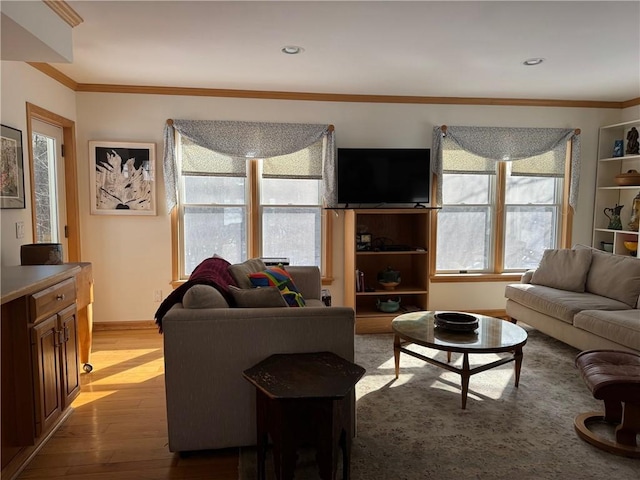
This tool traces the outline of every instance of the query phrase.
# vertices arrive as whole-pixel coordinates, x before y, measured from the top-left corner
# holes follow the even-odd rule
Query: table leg
[[[400,339],[399,335],[396,334],[394,337],[394,349],[395,371],[395,377],[397,380],[399,376],[400,358],[400,345],[401,347]]]
[[[466,409],[466,405],[469,385],[470,374],[469,355],[468,353],[463,353],[463,364],[461,372],[462,396],[462,409]]]
[[[257,416],[256,420],[257,430],[257,476],[258,480],[266,480],[266,475],[265,463],[266,459],[266,452],[268,440],[267,426],[266,422],[267,416],[267,404],[268,400],[264,393],[257,391],[256,394],[256,402],[257,406],[256,410]]]
[[[514,356],[515,360],[515,386],[518,387],[520,375],[523,356],[523,352],[522,347],[520,347],[515,350]]]
[[[308,411],[303,412],[303,417],[309,417],[315,424],[315,436],[316,460],[319,472],[320,479],[325,480],[332,480],[335,476],[335,472],[337,464],[337,451],[338,443],[341,427],[339,420],[338,401],[329,399],[319,399],[314,401],[308,402]]]
[[[293,480],[297,457],[297,431],[296,427],[300,419],[300,410],[305,408],[298,402],[293,401],[277,400],[269,400],[268,421],[270,425],[268,430],[271,434],[272,446],[276,476],[277,480]]]
[[[343,454],[343,480],[350,480],[350,466],[351,444],[351,434],[344,429],[340,440]]]

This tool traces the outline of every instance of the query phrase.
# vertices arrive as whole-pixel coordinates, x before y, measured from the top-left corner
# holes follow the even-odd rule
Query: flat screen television
[[[429,204],[431,187],[430,154],[430,149],[393,148],[339,148],[337,154],[337,176],[338,204],[361,204]]]

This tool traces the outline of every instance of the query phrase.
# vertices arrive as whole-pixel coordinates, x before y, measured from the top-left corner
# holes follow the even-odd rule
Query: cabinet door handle
[[[59,294],[56,296],[56,300],[64,300],[65,296],[64,294]]]
[[[57,341],[55,345],[55,346],[59,346],[62,345],[63,341],[63,331],[61,330],[56,330],[56,335]]]
[[[64,342],[65,342],[69,341],[70,337],[69,330],[69,328],[65,326],[64,329]]]

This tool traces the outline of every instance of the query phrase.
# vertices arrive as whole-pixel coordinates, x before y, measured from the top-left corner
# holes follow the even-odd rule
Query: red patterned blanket
[[[192,286],[198,284],[203,284],[212,286],[220,292],[230,306],[234,306],[234,301],[229,289],[229,285],[237,286],[233,278],[230,274],[228,270],[230,263],[221,257],[216,256],[203,260],[194,270],[187,281],[172,291],[160,305],[156,312],[154,317],[160,333],[162,333],[162,319],[164,316],[174,304],[182,302],[185,292]]]

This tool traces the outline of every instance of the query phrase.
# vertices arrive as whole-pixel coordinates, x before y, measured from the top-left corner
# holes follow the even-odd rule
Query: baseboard
[[[157,329],[157,326],[153,320],[147,321],[127,321],[105,322],[93,322],[93,330],[96,331],[123,330],[154,329]]]

